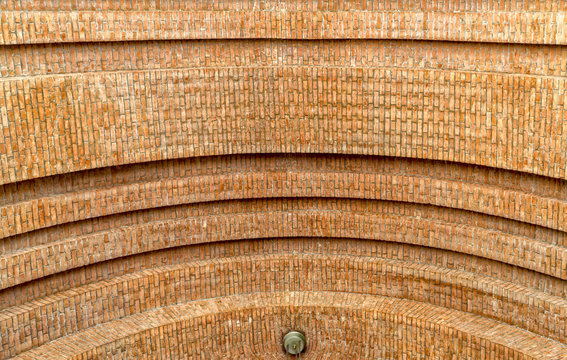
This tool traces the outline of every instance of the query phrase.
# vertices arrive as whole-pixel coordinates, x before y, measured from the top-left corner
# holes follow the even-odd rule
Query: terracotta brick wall
[[[291,0],[180,1],[5,0],[0,2],[0,359],[287,359],[281,337],[291,329],[307,334],[307,359],[567,359],[567,2],[556,0],[295,1]]]

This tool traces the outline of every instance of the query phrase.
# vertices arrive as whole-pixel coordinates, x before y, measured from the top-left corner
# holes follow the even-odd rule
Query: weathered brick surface
[[[541,12],[501,11],[373,11],[361,10],[309,11],[292,9],[288,10],[252,10],[228,11],[218,10],[182,11],[74,11],[70,12],[50,11],[0,11],[2,26],[0,34],[0,45],[43,43],[188,39],[250,38],[305,39],[391,39],[526,43],[567,45],[567,32],[566,11]]]
[[[306,164],[302,172],[289,158],[259,156],[245,160],[212,158],[202,165],[193,161],[168,163],[156,167],[156,172],[143,179],[135,177],[144,172],[145,167],[114,169],[109,179],[104,180],[105,172],[93,171],[80,176],[74,175],[66,190],[62,188],[67,181],[62,177],[5,187],[5,199],[14,198],[15,202],[8,202],[0,208],[3,217],[0,238],[19,234],[58,224],[100,216],[152,207],[217,200],[272,197],[307,197],[311,196],[380,199],[433,204],[487,213],[560,230],[567,230],[567,182],[541,179],[537,177],[524,176],[514,183],[505,182],[516,175],[503,173],[497,179],[485,180],[496,172],[455,167],[451,169],[440,164],[414,162],[414,171],[403,169],[390,159],[382,162],[366,158],[329,158],[324,162],[330,165],[323,168],[323,157],[314,157],[298,159]],[[466,178],[467,171],[475,174],[479,179]],[[309,165],[309,160],[322,163],[315,168]],[[525,191],[531,185],[532,190],[536,185],[542,190]],[[353,170],[336,170],[342,166],[347,166]],[[436,168],[439,175],[431,176]],[[205,167],[214,166],[216,170]]]
[[[294,0],[177,1],[0,0],[0,358],[44,359],[247,358],[286,359],[280,339],[291,328],[307,333],[307,359],[567,359],[567,2],[555,0],[298,1]]]
[[[286,330],[297,328],[306,329],[307,337],[311,340],[308,359],[328,359],[337,357],[355,358],[421,359],[425,355],[437,359],[455,358],[534,359],[562,359],[567,353],[558,343],[535,336],[531,333],[474,315],[413,301],[350,293],[316,292],[276,292],[269,294],[245,295],[187,303],[178,306],[166,307],[127,318],[62,340],[22,355],[20,359],[35,359],[44,355],[54,357],[64,354],[72,359],[90,359],[102,356],[112,358],[151,358],[168,355],[177,358],[265,358],[288,359],[282,352],[280,341]],[[269,341],[253,341],[262,337]],[[242,343],[250,345],[245,347],[235,346]],[[329,324],[343,324],[337,328]],[[195,328],[204,329],[197,334]]]
[[[88,0],[39,0],[35,1],[23,0],[5,0],[0,5],[0,10],[70,11],[75,10],[180,10],[204,11],[208,10],[221,11],[231,11],[271,10],[288,11],[292,10],[305,11],[344,11],[353,10],[376,11],[437,11],[482,12],[503,11],[526,12],[554,12],[567,11],[567,3],[550,0],[509,0],[505,1],[483,0],[450,1],[442,0],[419,0],[410,2],[396,1],[355,0],[333,1],[317,0],[301,2],[294,0],[262,0],[215,1],[199,0],[189,2],[182,0],[142,0],[134,2],[127,0],[120,0],[95,2]]]
[[[105,166],[192,156],[265,152],[297,152],[342,153],[412,157],[455,161],[523,171],[566,179],[567,111],[565,76],[530,75],[512,72],[493,72],[499,65],[479,52],[474,60],[480,63],[475,71],[435,69],[428,65],[443,62],[429,59],[448,55],[470,59],[466,46],[455,52],[418,52],[411,62],[422,62],[421,66],[385,66],[388,58],[368,66],[374,52],[363,51],[352,60],[349,43],[333,42],[319,52],[306,51],[296,66],[284,66],[279,63],[286,52],[298,52],[308,46],[286,41],[282,56],[265,58],[264,65],[248,65],[249,58],[227,53],[237,66],[205,66],[150,69],[142,71],[96,71],[79,74],[6,78],[0,81],[0,108],[4,138],[0,143],[1,182],[6,183],[49,175]],[[520,51],[535,52],[542,62],[545,58],[537,47],[522,46]],[[564,68],[564,54],[549,64],[549,68]],[[336,64],[328,67],[324,57],[337,57]],[[213,55],[201,52],[202,62]],[[511,53],[503,50],[501,56]]]
[[[75,74],[110,71],[143,71],[161,69],[205,68],[287,66],[300,66],[304,65],[332,67],[342,66],[398,68],[404,67],[434,70],[447,70],[566,77],[567,73],[567,48],[558,46],[420,41],[370,40],[296,41],[256,39],[238,41],[221,39],[213,41],[152,41],[27,45],[0,47],[0,73],[3,78],[38,75]]]
[[[567,324],[567,300],[542,293],[519,285],[458,271],[407,262],[340,255],[296,254],[291,255],[251,256],[193,262],[175,266],[155,268],[80,287],[13,308],[0,314],[0,328],[4,336],[2,346],[14,345],[13,350],[17,352],[28,349],[32,343],[36,346],[95,325],[154,308],[206,298],[215,298],[246,293],[300,291],[329,291],[363,293],[416,300],[481,315],[514,325],[565,343]],[[56,317],[43,317],[47,310],[61,313]],[[13,326],[22,322],[27,326]],[[495,298],[501,298],[496,302],[491,302]],[[214,284],[224,284],[220,288]]]
[[[207,260],[232,256],[242,256],[284,254],[333,254],[385,259],[401,260],[468,272],[502,280],[562,298],[567,298],[567,283],[560,279],[501,262],[457,252],[409,244],[359,239],[344,239],[315,237],[307,238],[286,237],[237,241],[216,242],[175,247],[128,256],[77,268],[6,289],[0,292],[0,308],[3,309],[90,283],[109,279],[126,274],[165,265],[176,265],[195,260]]]
[[[209,242],[291,236],[342,237],[391,241],[416,244],[462,252],[501,261],[567,280],[567,249],[563,246],[546,243],[539,238],[515,235],[492,229],[488,229],[466,217],[476,218],[473,214],[464,214],[465,222],[429,206],[411,206],[400,203],[334,200],[288,200],[284,203],[277,201],[251,202],[224,202],[213,207],[181,207],[152,221],[145,220],[141,223],[86,235],[63,238],[62,233],[57,232],[62,239],[17,250],[0,257],[0,262],[6,265],[0,271],[0,288],[5,288],[74,268],[129,255],[172,247]],[[30,266],[34,266],[35,272],[26,271]],[[528,259],[523,256],[527,253],[531,254]],[[194,214],[198,208],[201,214]]]

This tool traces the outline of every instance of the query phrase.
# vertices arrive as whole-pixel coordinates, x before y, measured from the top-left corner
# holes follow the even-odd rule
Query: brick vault
[[[281,342],[285,334],[295,329],[307,337],[303,359],[567,359],[567,2],[562,0],[220,0],[1,0],[0,5],[0,359],[291,359]]]

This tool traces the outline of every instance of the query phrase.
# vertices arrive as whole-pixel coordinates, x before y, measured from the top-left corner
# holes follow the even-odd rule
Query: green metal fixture
[[[297,355],[301,353],[304,349],[306,344],[306,340],[305,336],[301,333],[297,331],[291,331],[285,335],[283,339],[283,343],[284,347],[287,352],[292,355]]]

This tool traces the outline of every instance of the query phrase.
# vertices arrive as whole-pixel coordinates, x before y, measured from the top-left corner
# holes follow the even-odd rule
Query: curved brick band
[[[236,157],[210,159],[204,162],[217,168],[209,171],[197,161],[156,164],[154,168],[162,168],[163,175],[144,176],[144,165],[137,168],[121,167],[108,172],[98,171],[73,175],[72,185],[65,190],[56,184],[66,182],[61,177],[28,184],[29,192],[23,184],[1,189],[5,194],[5,204],[0,206],[0,239],[59,224],[125,212],[165,206],[232,199],[291,197],[320,197],[377,199],[430,204],[484,213],[563,231],[567,230],[567,181],[548,181],[535,177],[530,179],[511,172],[497,180],[489,180],[490,170],[472,170],[478,177],[473,182],[465,177],[472,169],[455,165],[450,166],[440,163],[426,162],[412,166],[418,171],[388,169],[388,163],[396,167],[394,159],[386,160],[381,164],[371,158],[337,158],[327,161],[320,157],[298,157],[298,161],[304,162],[304,171],[293,167],[294,161],[284,157],[269,157],[259,156],[240,159]],[[328,161],[327,170],[316,165]],[[359,172],[353,168],[363,166],[367,171]],[[147,179],[136,178],[136,172]],[[430,176],[438,169],[438,177]],[[190,168],[202,166],[202,170]],[[102,184],[93,186],[94,181]],[[178,174],[169,175],[166,171]]]
[[[159,358],[280,358],[282,334],[292,329],[307,332],[306,358],[455,359],[567,359],[567,2],[559,0],[428,0],[419,1],[233,0],[229,1],[141,0],[0,0],[0,358],[140,359]]]
[[[376,11],[351,10],[347,11],[277,11],[272,10],[256,11],[178,11],[35,11],[0,11],[0,20],[2,27],[0,34],[0,45],[69,42],[133,41],[143,40],[253,38],[298,39],[396,39],[522,43],[567,45],[567,11],[539,12],[516,12],[506,11],[488,12]]]
[[[241,208],[237,213],[220,215],[206,214],[199,216],[186,216],[155,221],[132,226],[123,226],[113,230],[94,233],[86,236],[63,239],[55,242],[28,248],[1,256],[0,261],[4,265],[0,270],[0,288],[5,288],[71,269],[117,258],[172,247],[218,241],[280,237],[342,237],[381,240],[413,244],[455,251],[496,260],[567,280],[567,249],[523,236],[516,236],[485,228],[457,223],[450,223],[434,217],[416,216],[419,210],[406,207],[414,213],[410,215],[397,215],[395,210],[378,206],[373,209],[370,203],[363,212],[354,210],[355,206],[331,200],[326,202],[305,201],[297,206],[290,205],[284,211],[276,209],[278,204],[268,204],[267,208],[248,213],[237,203],[219,205],[228,208]],[[26,271],[31,266],[35,268],[33,272]]]
[[[151,269],[159,266],[176,265],[198,260],[208,260],[233,256],[249,256],[285,254],[347,255],[406,261],[450,269],[463,271],[512,283],[554,296],[567,298],[567,281],[515,266],[492,260],[462,253],[409,244],[361,239],[315,238],[287,238],[247,239],[243,241],[213,242],[176,247],[142,253],[72,269],[2,290],[0,294],[0,310],[78,287],[94,282],[107,280],[134,272]]]
[[[265,323],[277,323],[288,329],[302,329],[311,341],[308,345],[308,359],[327,353],[347,356],[398,359],[418,358],[425,350],[434,359],[459,354],[469,354],[475,358],[500,358],[556,360],[567,354],[564,346],[516,328],[476,316],[412,301],[357,294],[318,292],[292,292],[244,295],[183,304],[155,310],[125,318],[96,329],[91,329],[51,343],[21,355],[17,359],[35,359],[42,355],[54,357],[65,356],[71,359],[86,359],[113,354],[115,358],[145,358],[164,354],[180,359],[189,352],[194,359],[241,358],[270,358],[281,349],[280,338],[284,335],[279,328],[265,327]],[[266,335],[266,341],[250,342],[250,346],[236,347],[232,344],[248,343],[249,339]],[[459,341],[444,342],[449,337],[457,337]],[[344,324],[339,327],[327,327],[328,323]],[[196,327],[200,332],[187,331]]]
[[[0,313],[0,328],[3,334],[2,343],[6,355],[14,355],[84,329],[156,308],[202,299],[269,291],[283,292],[300,291],[325,291],[359,293],[415,300],[482,316],[510,324],[563,343],[567,341],[565,336],[567,300],[507,282],[459,271],[408,262],[343,255],[276,254],[271,256],[247,257],[233,257],[193,262],[170,267],[160,267],[77,288],[19,306]],[[63,311],[57,318],[47,314],[52,311]],[[462,297],[446,296],[458,292]],[[496,297],[500,298],[498,302],[491,301]],[[87,314],[81,309],[90,309]],[[225,284],[222,288],[214,284]],[[11,327],[16,322],[20,325]]]
[[[347,45],[339,41],[328,53],[346,51],[335,66],[327,67],[323,54],[312,53],[307,64],[281,67],[279,57],[266,58],[262,65],[248,65],[249,58],[241,58],[239,66],[165,68],[141,70],[91,72],[50,76],[7,77],[0,82],[0,184],[107,166],[194,156],[253,153],[318,153],[398,156],[461,162],[521,171],[567,180],[567,126],[566,77],[483,71],[484,67],[494,69],[496,65],[486,65],[475,71],[433,69],[429,66],[396,66],[396,61],[370,61],[375,56],[369,51],[354,66],[346,55]],[[428,64],[441,56],[431,53],[427,59],[412,57],[412,62]],[[293,52],[302,47],[291,40],[282,51]],[[521,50],[538,53],[538,47],[522,46]],[[558,68],[565,69],[563,60],[554,60]],[[15,47],[21,52],[26,53],[25,47]],[[207,51],[200,55],[207,62]],[[502,51],[501,56],[515,53]],[[480,63],[489,63],[490,57]]]
[[[429,179],[435,179],[482,185],[487,187],[532,194],[540,197],[567,201],[567,181],[494,168],[455,163],[406,158],[371,156],[354,156],[342,154],[245,154],[247,155],[215,156],[151,162],[91,170],[47,177],[0,186],[0,206],[9,205],[51,196],[60,196],[66,194],[135,184],[154,183],[161,180],[181,179],[208,176],[220,176],[230,174],[263,173],[305,173],[358,174],[362,175],[373,174]]]
[[[559,46],[421,41],[383,40],[364,40],[296,41],[272,39],[181,41],[151,41],[0,46],[0,74],[4,80],[16,77],[49,76],[93,73],[98,72],[132,72],[164,69],[270,67],[292,67],[305,66],[334,68],[346,65],[357,68],[406,68],[426,70],[448,70],[482,74],[487,73],[526,75],[563,78],[567,76],[567,47]]]
[[[567,11],[567,3],[550,0],[509,0],[504,3],[481,0],[470,0],[454,2],[448,2],[444,0],[436,0],[405,2],[401,2],[394,0],[381,1],[369,0],[348,0],[338,1],[316,0],[309,1],[285,0],[243,0],[210,2],[204,1],[164,0],[141,0],[134,2],[127,0],[116,0],[97,3],[87,0],[44,0],[38,1],[4,0],[0,5],[0,10],[45,11],[97,11],[101,12],[121,10],[152,11],[176,10],[189,11],[252,11],[256,10],[269,11],[351,11],[355,10],[368,11],[393,11],[402,12],[406,11],[471,12],[501,12],[505,11],[520,12],[558,12]]]

